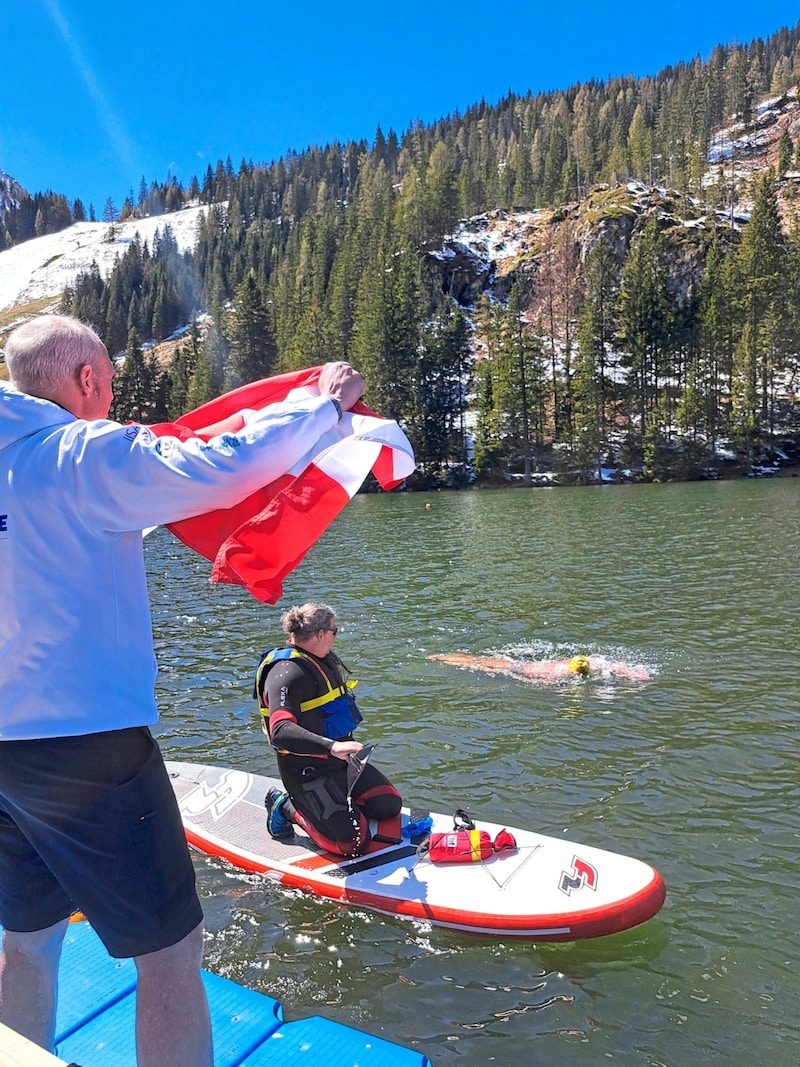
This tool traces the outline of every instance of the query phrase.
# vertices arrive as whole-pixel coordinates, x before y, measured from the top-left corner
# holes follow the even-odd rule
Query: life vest
[[[321,716],[325,737],[331,740],[339,740],[352,732],[363,719],[351,691],[357,684],[357,680],[349,680],[341,685],[332,685],[328,676],[316,659],[298,648],[288,646],[281,648],[268,650],[263,653],[256,670],[254,690],[254,697],[259,700],[263,732],[269,737],[268,725],[269,711],[261,702],[266,676],[275,663],[295,659],[309,664],[309,669],[316,672],[325,690],[322,695],[299,703],[301,712],[318,710]]]

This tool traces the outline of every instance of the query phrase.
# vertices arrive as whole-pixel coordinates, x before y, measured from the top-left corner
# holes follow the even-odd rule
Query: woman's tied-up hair
[[[330,628],[330,624],[335,617],[335,612],[328,604],[312,602],[299,606],[295,606],[286,611],[281,617],[281,621],[284,632],[288,635],[293,635],[295,639],[306,640],[314,635],[318,631]]]

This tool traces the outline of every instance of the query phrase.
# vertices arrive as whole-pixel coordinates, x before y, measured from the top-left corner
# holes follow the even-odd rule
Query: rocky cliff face
[[[21,185],[3,171],[0,171],[0,217],[9,207],[17,207],[21,199],[28,195]]]
[[[514,281],[521,280],[527,293],[535,292],[546,256],[566,240],[574,242],[579,262],[584,262],[593,244],[601,237],[609,244],[619,264],[623,263],[632,239],[655,217],[662,231],[669,234],[674,263],[673,278],[677,298],[684,300],[701,273],[706,248],[715,225],[714,212],[700,204],[689,202],[676,192],[657,188],[649,189],[636,181],[623,186],[596,186],[582,202],[554,210],[521,213],[496,211],[468,220],[446,239],[442,250],[432,256],[441,275],[443,290],[465,308],[474,307],[484,293],[498,300],[505,300]],[[741,216],[733,227],[726,226],[731,240],[737,240]]]
[[[520,278],[528,292],[534,292],[544,256],[566,237],[575,242],[580,262],[584,262],[594,242],[603,236],[621,265],[634,237],[655,217],[661,230],[669,236],[674,262],[672,276],[677,299],[685,300],[702,271],[707,245],[714,228],[723,241],[738,241],[741,228],[749,218],[754,180],[771,166],[777,171],[781,135],[787,130],[796,149],[800,137],[800,101],[797,88],[783,95],[762,101],[749,125],[737,121],[711,138],[707,170],[701,183],[709,199],[691,198],[667,187],[649,187],[639,181],[593,187],[582,201],[551,210],[517,212],[498,210],[463,221],[431,258],[442,277],[442,289],[464,307],[474,307],[484,292],[501,301],[506,298],[513,282]],[[779,176],[777,190],[786,229],[800,221],[800,170],[792,166]],[[723,199],[726,207],[713,207]]]

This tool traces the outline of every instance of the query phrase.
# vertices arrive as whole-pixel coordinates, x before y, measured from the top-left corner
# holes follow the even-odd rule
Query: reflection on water
[[[288,1018],[320,1014],[423,1049],[437,1064],[559,1065],[745,1063],[754,1057],[777,1067],[797,1062],[798,828],[796,613],[800,504],[797,479],[778,481],[357,497],[289,580],[281,606],[260,605],[236,589],[208,585],[208,566],[159,530],[146,543],[159,663],[160,740],[168,756],[273,772],[251,695],[253,669],[261,649],[282,642],[279,615],[289,604],[320,598],[335,606],[340,629],[336,648],[358,677],[364,739],[380,742],[377,755],[410,804],[446,811],[462,807],[484,817],[636,855],[660,869],[669,893],[661,914],[635,931],[567,946],[472,938],[293,895],[200,857],[197,866],[208,926],[207,966],[283,1000]],[[458,652],[551,658],[587,652],[649,667],[656,677],[645,685],[595,677],[552,688],[461,670],[424,658],[431,653]]]

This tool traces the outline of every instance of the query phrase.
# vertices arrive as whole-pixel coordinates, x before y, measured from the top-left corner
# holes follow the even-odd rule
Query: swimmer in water
[[[430,655],[428,659],[467,669],[489,673],[509,675],[548,683],[559,682],[574,676],[583,677],[591,675],[618,676],[637,681],[650,681],[651,673],[640,667],[633,667],[610,661],[604,657],[579,655],[566,659],[533,661],[501,657],[489,657],[455,653]]]

